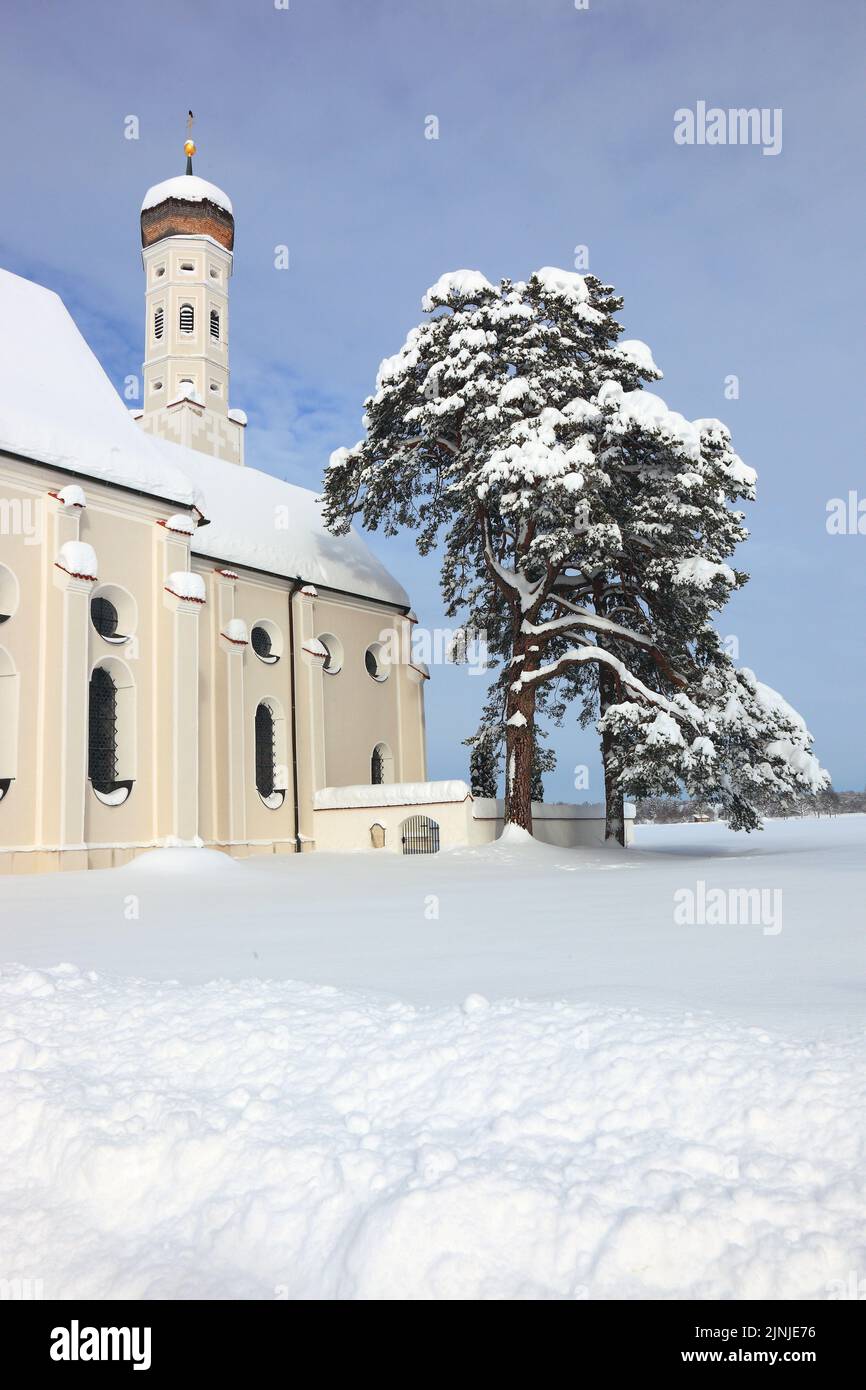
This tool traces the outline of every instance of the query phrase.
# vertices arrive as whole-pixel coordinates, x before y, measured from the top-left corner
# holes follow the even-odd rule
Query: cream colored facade
[[[370,663],[367,654],[396,632],[406,649],[411,620],[405,595],[354,535],[341,542],[297,518],[312,508],[310,496],[244,466],[243,415],[229,410],[228,286],[234,249],[230,205],[173,180],[148,195],[142,217],[146,315],[143,408],[133,420],[107,387],[54,295],[0,271],[0,336],[44,318],[58,355],[28,414],[28,383],[46,349],[36,344],[28,367],[29,337],[6,345],[8,364],[22,373],[17,389],[0,375],[0,872],[35,872],[122,864],[146,848],[180,842],[213,845],[239,857],[316,848],[315,794],[320,788],[373,781],[372,767],[387,782],[423,780],[426,775],[422,670],[407,661]],[[93,774],[100,722],[92,723],[98,670],[111,677],[113,776]],[[105,599],[116,624],[95,620],[94,599]],[[272,777],[261,773],[261,752],[272,735]],[[286,530],[271,515],[285,492]]]

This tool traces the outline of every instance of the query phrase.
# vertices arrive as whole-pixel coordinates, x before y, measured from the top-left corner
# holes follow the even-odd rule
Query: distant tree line
[[[814,796],[775,800],[768,798],[761,803],[760,812],[763,817],[793,817],[866,813],[866,791],[839,791],[829,788]],[[715,819],[714,809],[709,803],[696,799],[682,799],[671,797],[645,797],[636,799],[636,823],[651,824],[687,823],[700,819]]]

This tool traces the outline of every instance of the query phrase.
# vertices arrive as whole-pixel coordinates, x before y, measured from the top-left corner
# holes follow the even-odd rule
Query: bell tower
[[[139,424],[148,432],[227,461],[243,464],[244,412],[229,409],[229,307],[228,284],[233,268],[234,222],[231,200],[221,189],[193,174],[192,157],[197,151],[190,132],[184,146],[187,172],[149,188],[141,208],[142,257],[145,274],[145,354],[143,367],[144,399]]]

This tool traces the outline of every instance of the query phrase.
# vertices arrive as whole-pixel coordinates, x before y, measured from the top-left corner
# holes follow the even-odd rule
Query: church
[[[415,656],[410,598],[355,531],[337,538],[325,530],[317,495],[248,465],[245,453],[246,414],[230,406],[229,303],[236,226],[229,196],[193,172],[194,142],[186,141],[186,172],[149,188],[140,211],[146,330],[140,408],[126,408],[56,293],[0,268],[0,874],[115,867],[154,847],[206,845],[237,858],[322,850],[421,852],[491,842],[503,828],[502,802],[474,797],[464,780],[427,781],[424,704],[428,668]],[[534,805],[534,836],[560,846],[597,843],[603,835],[604,809],[596,805]]]
[[[310,849],[316,845],[316,793],[343,787],[425,782],[424,684],[429,672],[410,657],[412,614],[406,592],[354,531],[339,539],[325,532],[315,494],[246,465],[245,414],[230,405],[230,293],[235,234],[232,203],[221,189],[193,174],[191,140],[185,173],[150,188],[141,209],[145,334],[141,408],[131,412],[123,403],[55,293],[0,269],[0,873],[117,866],[151,846],[205,843],[239,857]]]

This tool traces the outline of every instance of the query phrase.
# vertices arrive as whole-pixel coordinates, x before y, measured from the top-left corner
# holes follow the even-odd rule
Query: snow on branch
[[[604,633],[650,648],[656,646],[650,637],[636,632],[602,616],[594,614],[575,605],[563,603],[570,611],[567,617],[552,619],[540,624],[532,624],[525,618],[520,626],[523,633],[534,635],[547,635],[568,630],[576,625]]]
[[[615,672],[623,685],[648,702],[662,709],[678,720],[698,724],[702,719],[700,711],[687,697],[681,695],[679,703],[674,702],[648,688],[644,683],[631,673],[622,661],[606,650],[596,645],[587,643],[567,650],[555,661],[531,671],[524,671],[516,680],[513,688],[547,680],[563,672],[571,665],[594,661],[608,666]],[[579,641],[579,634],[571,634]]]

